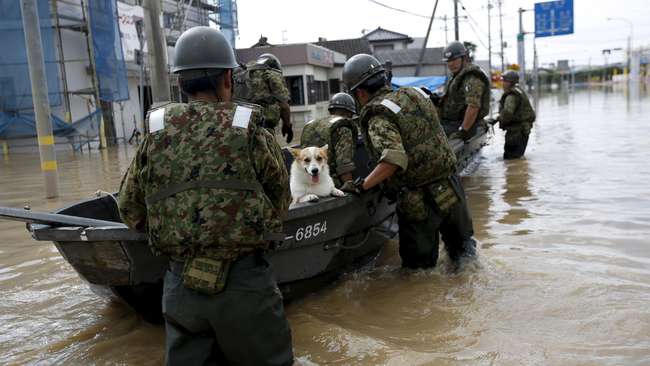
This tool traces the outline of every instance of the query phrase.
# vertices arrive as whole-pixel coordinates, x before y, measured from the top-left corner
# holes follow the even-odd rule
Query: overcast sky
[[[361,37],[363,30],[373,30],[380,26],[386,29],[407,34],[412,37],[424,37],[435,0],[375,0],[386,5],[420,15],[413,15],[386,8],[369,0],[279,0],[271,1],[249,0],[238,0],[239,37],[237,41],[237,48],[251,47],[263,34],[272,44],[314,42],[321,36],[331,40]],[[602,50],[606,48],[626,48],[631,25],[621,19],[608,21],[607,17],[625,18],[633,24],[633,47],[650,46],[650,0],[574,0],[574,35],[539,38],[536,42],[541,65],[561,59],[574,60],[576,65],[604,64]],[[488,59],[488,0],[460,0],[459,15],[469,17],[460,21],[460,38],[478,44],[477,59]],[[503,38],[508,45],[505,51],[506,63],[517,63],[516,36],[518,30],[518,8],[534,9],[535,0],[502,0]],[[490,0],[494,7],[492,11],[492,30],[493,66],[500,67],[499,44],[499,22],[497,0]],[[427,47],[443,46],[445,42],[444,21],[435,19]],[[453,0],[439,0],[436,17],[453,16]],[[534,31],[534,11],[524,13],[524,31]],[[526,35],[527,66],[532,65],[533,35]],[[608,62],[622,61],[625,57],[625,50],[612,52]],[[448,37],[453,40],[453,23],[450,19]]]

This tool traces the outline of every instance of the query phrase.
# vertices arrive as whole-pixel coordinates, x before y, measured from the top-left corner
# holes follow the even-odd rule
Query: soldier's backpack
[[[263,64],[254,63],[250,63],[247,65],[241,65],[234,70],[233,74],[234,86],[234,98],[243,101],[250,103],[255,103],[253,99],[253,89],[251,79],[251,70],[270,69],[269,67]]]

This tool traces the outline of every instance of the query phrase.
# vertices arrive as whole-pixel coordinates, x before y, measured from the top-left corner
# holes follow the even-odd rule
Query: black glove
[[[493,125],[497,123],[498,121],[498,119],[494,118],[485,118],[485,120],[488,124]]]
[[[286,137],[286,141],[288,145],[289,142],[290,144],[293,139],[294,133],[292,128],[292,124],[283,124],[281,128],[281,132],[283,137],[287,136]]]
[[[340,188],[340,190],[346,192],[358,195],[364,192],[363,185],[365,179],[360,177],[353,182],[354,181],[346,181]]]
[[[442,98],[442,96],[436,93],[432,93],[429,97],[435,106],[439,106]]]
[[[465,141],[469,140],[471,138],[471,134],[466,130],[461,127],[460,127],[458,131],[455,132],[450,135],[450,139],[452,139],[457,138],[462,140]]]

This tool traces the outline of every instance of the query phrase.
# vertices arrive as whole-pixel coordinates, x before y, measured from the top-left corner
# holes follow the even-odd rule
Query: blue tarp
[[[414,77],[399,77],[393,76],[391,80],[392,87],[395,88],[408,86],[412,86],[419,87],[423,86],[433,92],[438,88],[443,86],[446,80],[446,76],[436,76]]]
[[[20,114],[8,112],[0,112],[0,139],[17,138],[23,138],[36,136],[36,128],[34,113],[26,113]],[[101,111],[99,109],[83,118],[72,123],[67,123],[58,117],[53,115],[51,117],[54,135],[62,137],[69,136],[80,136],[93,137],[98,135],[101,116]]]
[[[33,110],[33,105],[25,42],[25,36],[19,0],[0,0],[0,44],[4,50],[0,54],[0,111]],[[48,88],[48,93],[50,105],[59,105],[61,101],[59,89],[59,66],[57,62],[52,24],[50,18],[49,1],[38,0],[37,5],[45,66],[45,70]],[[0,125],[5,121],[0,118]]]
[[[99,83],[101,100],[109,102],[128,100],[129,95],[126,68],[123,53],[119,27],[116,0],[94,0],[89,2],[89,20],[92,33],[93,48],[96,71]]]

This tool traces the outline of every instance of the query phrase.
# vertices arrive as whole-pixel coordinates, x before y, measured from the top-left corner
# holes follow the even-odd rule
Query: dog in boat
[[[329,168],[327,161],[328,153],[326,144],[323,148],[313,147],[309,147],[302,149],[289,148],[294,158],[294,160],[291,166],[290,183],[290,188],[292,196],[292,204],[298,203],[319,201],[319,197],[335,196],[340,198],[346,194],[342,191],[337,189],[330,175]]]

